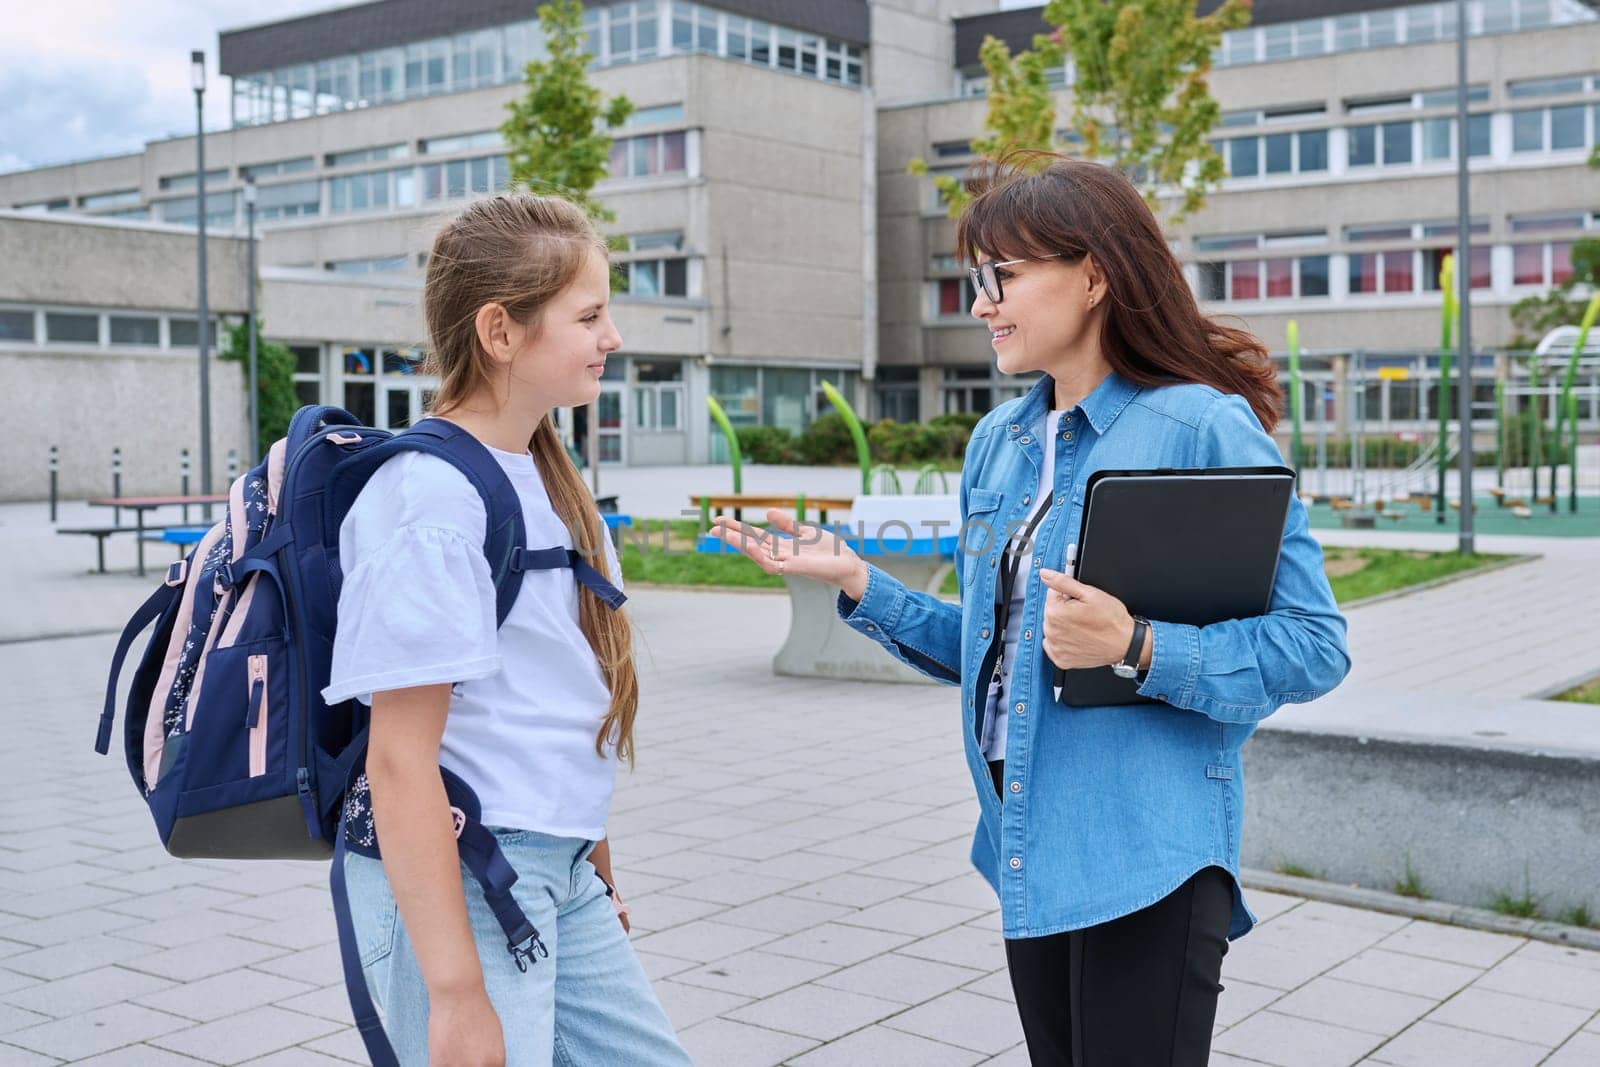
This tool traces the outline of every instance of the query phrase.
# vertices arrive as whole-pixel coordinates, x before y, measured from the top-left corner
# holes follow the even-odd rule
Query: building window
[[[141,204],[139,189],[121,191],[89,195],[78,198],[78,204],[81,209],[92,211]]]
[[[99,315],[90,313],[47,312],[45,316],[46,341],[53,343],[99,344]]]
[[[968,315],[976,299],[976,292],[969,277],[940,279],[936,283],[936,297],[935,316],[939,318],[964,317]]]
[[[198,319],[174,317],[168,320],[169,347],[199,347],[198,327]],[[218,335],[216,320],[209,320],[209,339],[214,343]]]
[[[1559,285],[1569,280],[1573,274],[1571,258],[1572,241],[1513,245],[1513,283],[1517,285],[1533,285],[1540,286]]]
[[[682,429],[682,415],[684,404],[683,368],[681,362],[664,360],[634,360],[633,369],[637,383],[634,388],[634,425],[636,429],[648,431],[678,431]]]
[[[0,341],[19,341],[32,343],[36,340],[34,312],[26,310],[0,309]]]
[[[256,213],[258,218],[264,221],[282,218],[313,216],[320,214],[321,182],[315,179],[264,186],[258,188]]]
[[[409,257],[403,254],[397,256],[331,261],[325,262],[325,269],[336,274],[353,275],[362,275],[374,273],[390,273],[408,270],[409,264]]]
[[[194,189],[196,185],[194,172],[184,174],[164,176],[159,179],[158,186],[162,191],[178,191]],[[208,170],[206,174],[206,185],[208,190],[213,186],[225,183],[228,179],[229,173],[226,168]]]
[[[306,156],[272,162],[248,165],[240,167],[240,177],[259,180],[263,178],[303,172],[312,170],[314,166],[314,157]]]
[[[624,138],[613,141],[610,160],[610,175],[614,178],[634,178],[686,173],[687,168],[685,131]]]
[[[237,192],[230,191],[224,193],[208,192],[206,200],[206,222],[208,227],[231,228],[236,225],[237,211]],[[198,213],[197,197],[188,196],[160,202],[161,219],[169,223],[191,226],[197,225]]]
[[[503,190],[509,185],[508,162],[504,155],[466,160],[457,160],[442,164],[431,164],[421,167],[423,200],[437,200],[495,193]]]
[[[326,166],[331,168],[405,157],[409,155],[409,148],[405,143],[358,149],[328,154],[324,157]]]
[[[156,347],[160,344],[160,319],[152,316],[129,316],[112,314],[109,319],[110,344],[115,345],[130,345]]]
[[[1582,149],[1590,142],[1588,127],[1590,109],[1582,104],[1512,111],[1513,151],[1517,153]]]
[[[631,128],[683,122],[685,114],[684,106],[681,102],[636,109],[626,120],[625,126]]]
[[[411,206],[416,202],[414,173],[410,167],[392,170],[329,178],[329,208],[331,215],[382,208]]]
[[[640,298],[671,297],[688,297],[688,261],[684,257],[654,260],[634,260],[617,264],[615,269],[621,280],[621,292]]]
[[[448,154],[480,148],[501,148],[504,144],[503,136],[498,129],[473,133],[426,139],[420,143],[421,154]]]

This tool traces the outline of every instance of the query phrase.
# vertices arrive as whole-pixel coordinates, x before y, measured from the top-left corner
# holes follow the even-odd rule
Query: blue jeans
[[[502,1025],[508,1067],[630,1064],[640,1067],[686,1067],[690,1064],[631,947],[588,855],[594,843],[527,831],[493,828],[502,850],[519,875],[512,895],[540,932],[550,954],[520,973],[506,948],[505,937],[474,877],[463,867],[467,906],[489,997]],[[370,993],[383,1015],[385,1031],[401,1065],[425,1065],[428,1060],[428,994],[380,860],[348,853],[345,867],[356,939]]]

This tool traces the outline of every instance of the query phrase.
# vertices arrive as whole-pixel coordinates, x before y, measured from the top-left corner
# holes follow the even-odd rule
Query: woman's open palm
[[[778,509],[767,511],[770,529],[766,531],[726,517],[717,517],[708,533],[739,551],[771,575],[809,577],[841,588],[856,600],[865,589],[867,567],[845,540],[814,524],[797,524],[793,517]]]

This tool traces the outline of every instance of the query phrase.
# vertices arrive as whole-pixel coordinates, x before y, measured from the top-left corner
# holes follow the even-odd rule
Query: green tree
[[[526,93],[506,106],[510,114],[500,128],[508,149],[511,186],[535,192],[560,194],[583,207],[598,222],[614,222],[615,215],[589,196],[593,186],[607,174],[612,138],[609,131],[622,126],[634,109],[626,96],[615,96],[605,103],[602,92],[587,80],[587,56],[580,0],[552,0],[537,9],[546,42],[547,58],[530,61],[525,68]]]
[[[258,441],[264,455],[272,443],[285,436],[294,413],[299,405],[293,377],[297,365],[293,353],[282,343],[262,340],[259,318],[256,325],[257,335]],[[241,364],[244,389],[248,391],[248,327],[243,319],[225,325],[226,341],[219,349],[217,358]],[[251,464],[259,460],[259,456],[250,458]]]
[[[1224,31],[1248,25],[1251,0],[1228,0],[1209,15],[1197,18],[1192,0],[1049,0],[1043,18],[1055,31],[1034,36],[1032,48],[1013,57],[1003,42],[988,37],[979,52],[991,84],[985,136],[972,141],[973,152],[991,159],[1008,148],[1055,149],[1055,110],[1047,73],[1070,57],[1074,72],[1071,121],[1085,157],[1110,162],[1142,186],[1147,201],[1157,209],[1159,189],[1181,190],[1167,220],[1176,224],[1203,206],[1207,194],[1225,174],[1221,157],[1206,139],[1221,115],[1209,87],[1211,59]],[[959,181],[946,176],[934,179],[953,217],[964,206],[967,196]],[[926,173],[926,161],[912,160],[912,173]]]

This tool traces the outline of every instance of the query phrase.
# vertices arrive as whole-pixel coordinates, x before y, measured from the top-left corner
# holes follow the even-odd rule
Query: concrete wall
[[[192,492],[201,492],[198,435],[198,367],[194,353],[131,354],[75,351],[16,351],[0,346],[0,395],[25,400],[24,415],[0,421],[0,501],[47,499],[49,446],[59,447],[61,498],[112,495],[111,459],[113,446],[122,449],[123,495],[173,494],[179,492],[179,450],[188,447],[192,458]],[[242,465],[249,441],[241,365],[213,359],[210,367],[213,491],[225,491],[226,452],[237,448]]]
[[[1517,898],[1529,890],[1539,898],[1545,915],[1554,916],[1577,905],[1600,905],[1600,752],[1505,751],[1467,743],[1424,743],[1263,728],[1247,744],[1243,752],[1247,795],[1242,859],[1245,866],[1272,870],[1289,862],[1330,880],[1389,891],[1405,873],[1407,859],[1426,890],[1436,899],[1485,908],[1497,893]]]

